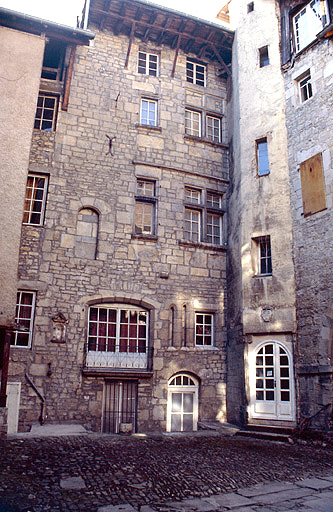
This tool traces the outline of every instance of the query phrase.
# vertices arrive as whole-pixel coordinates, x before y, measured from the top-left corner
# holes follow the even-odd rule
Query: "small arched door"
[[[253,351],[250,363],[251,416],[255,418],[283,420],[291,421],[294,420],[294,391],[292,357],[287,348],[283,345],[274,341],[269,341],[261,344]]]
[[[184,373],[174,376],[169,380],[168,387],[167,420],[167,432],[188,432],[197,430],[198,414],[198,381],[192,376]]]

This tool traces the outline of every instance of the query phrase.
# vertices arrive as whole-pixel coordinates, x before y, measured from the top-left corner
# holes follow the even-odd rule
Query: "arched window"
[[[77,221],[76,235],[75,254],[77,257],[89,259],[96,259],[97,255],[98,234],[99,216],[97,212],[90,208],[84,208],[79,211]]]
[[[89,307],[87,350],[86,363],[88,367],[111,368],[147,368],[148,358],[148,343],[149,313],[145,310],[132,305],[124,304],[100,304]]]
[[[167,431],[197,431],[198,413],[198,380],[190,374],[182,373],[174,376],[169,380],[168,387],[167,421]]]

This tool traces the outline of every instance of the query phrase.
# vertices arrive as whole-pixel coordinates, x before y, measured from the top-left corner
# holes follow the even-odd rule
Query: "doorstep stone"
[[[308,478],[304,480],[296,482],[296,485],[309,488],[316,490],[326,489],[333,486],[332,482],[323,480],[318,478]]]
[[[260,504],[265,504],[272,505],[280,503],[286,501],[305,497],[313,494],[313,490],[306,488],[297,488],[288,490],[255,497],[252,498],[253,502]]]

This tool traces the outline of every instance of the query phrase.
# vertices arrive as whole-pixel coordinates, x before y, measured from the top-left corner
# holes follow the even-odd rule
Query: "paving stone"
[[[97,512],[137,512],[137,509],[133,508],[130,504],[121,504],[119,505],[108,505],[101,507],[98,508]]]
[[[228,509],[232,509],[234,508],[253,504],[253,501],[247,498],[235,493],[229,493],[225,494],[213,495],[205,499],[209,502],[214,505],[220,505],[225,507]]]
[[[331,497],[322,498],[322,497],[308,499],[308,500],[304,501],[304,505],[310,509],[312,509],[316,512],[333,512],[333,492]]]
[[[328,480],[332,482],[333,482],[333,476],[323,476],[318,478],[326,480]]]
[[[302,481],[295,482],[297,486],[306,487],[316,490],[326,489],[327,488],[332,487],[332,482],[327,481],[317,478],[309,478]]]
[[[192,498],[194,499],[188,499],[181,501],[181,505],[184,510],[196,510],[204,512],[212,512],[216,509],[216,505],[214,505],[206,500],[207,499],[196,498]]]
[[[144,505],[140,507],[140,512],[156,512],[157,509],[150,507],[152,506],[146,505]]]
[[[264,504],[273,504],[278,503],[289,500],[293,500],[311,495],[312,493],[311,489],[301,488],[294,489],[273,493],[251,498],[255,503]]]
[[[237,492],[239,494],[246,497],[250,497],[268,494],[283,491],[292,489],[297,487],[295,484],[280,482],[272,482],[274,483],[257,485],[252,487],[239,489]]]
[[[85,483],[82,477],[78,476],[80,477],[71,477],[65,478],[60,480],[60,487],[64,489],[82,489],[86,487]]]

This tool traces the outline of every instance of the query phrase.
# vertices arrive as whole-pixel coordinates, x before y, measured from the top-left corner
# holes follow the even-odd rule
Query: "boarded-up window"
[[[98,231],[99,217],[97,212],[89,208],[83,208],[78,212],[76,235],[75,256],[88,259],[96,259],[97,253]]]
[[[303,212],[305,216],[310,215],[323,210],[326,208],[325,187],[322,165],[322,159],[321,154],[317,154],[304,162],[300,164],[301,178],[303,201]]]

